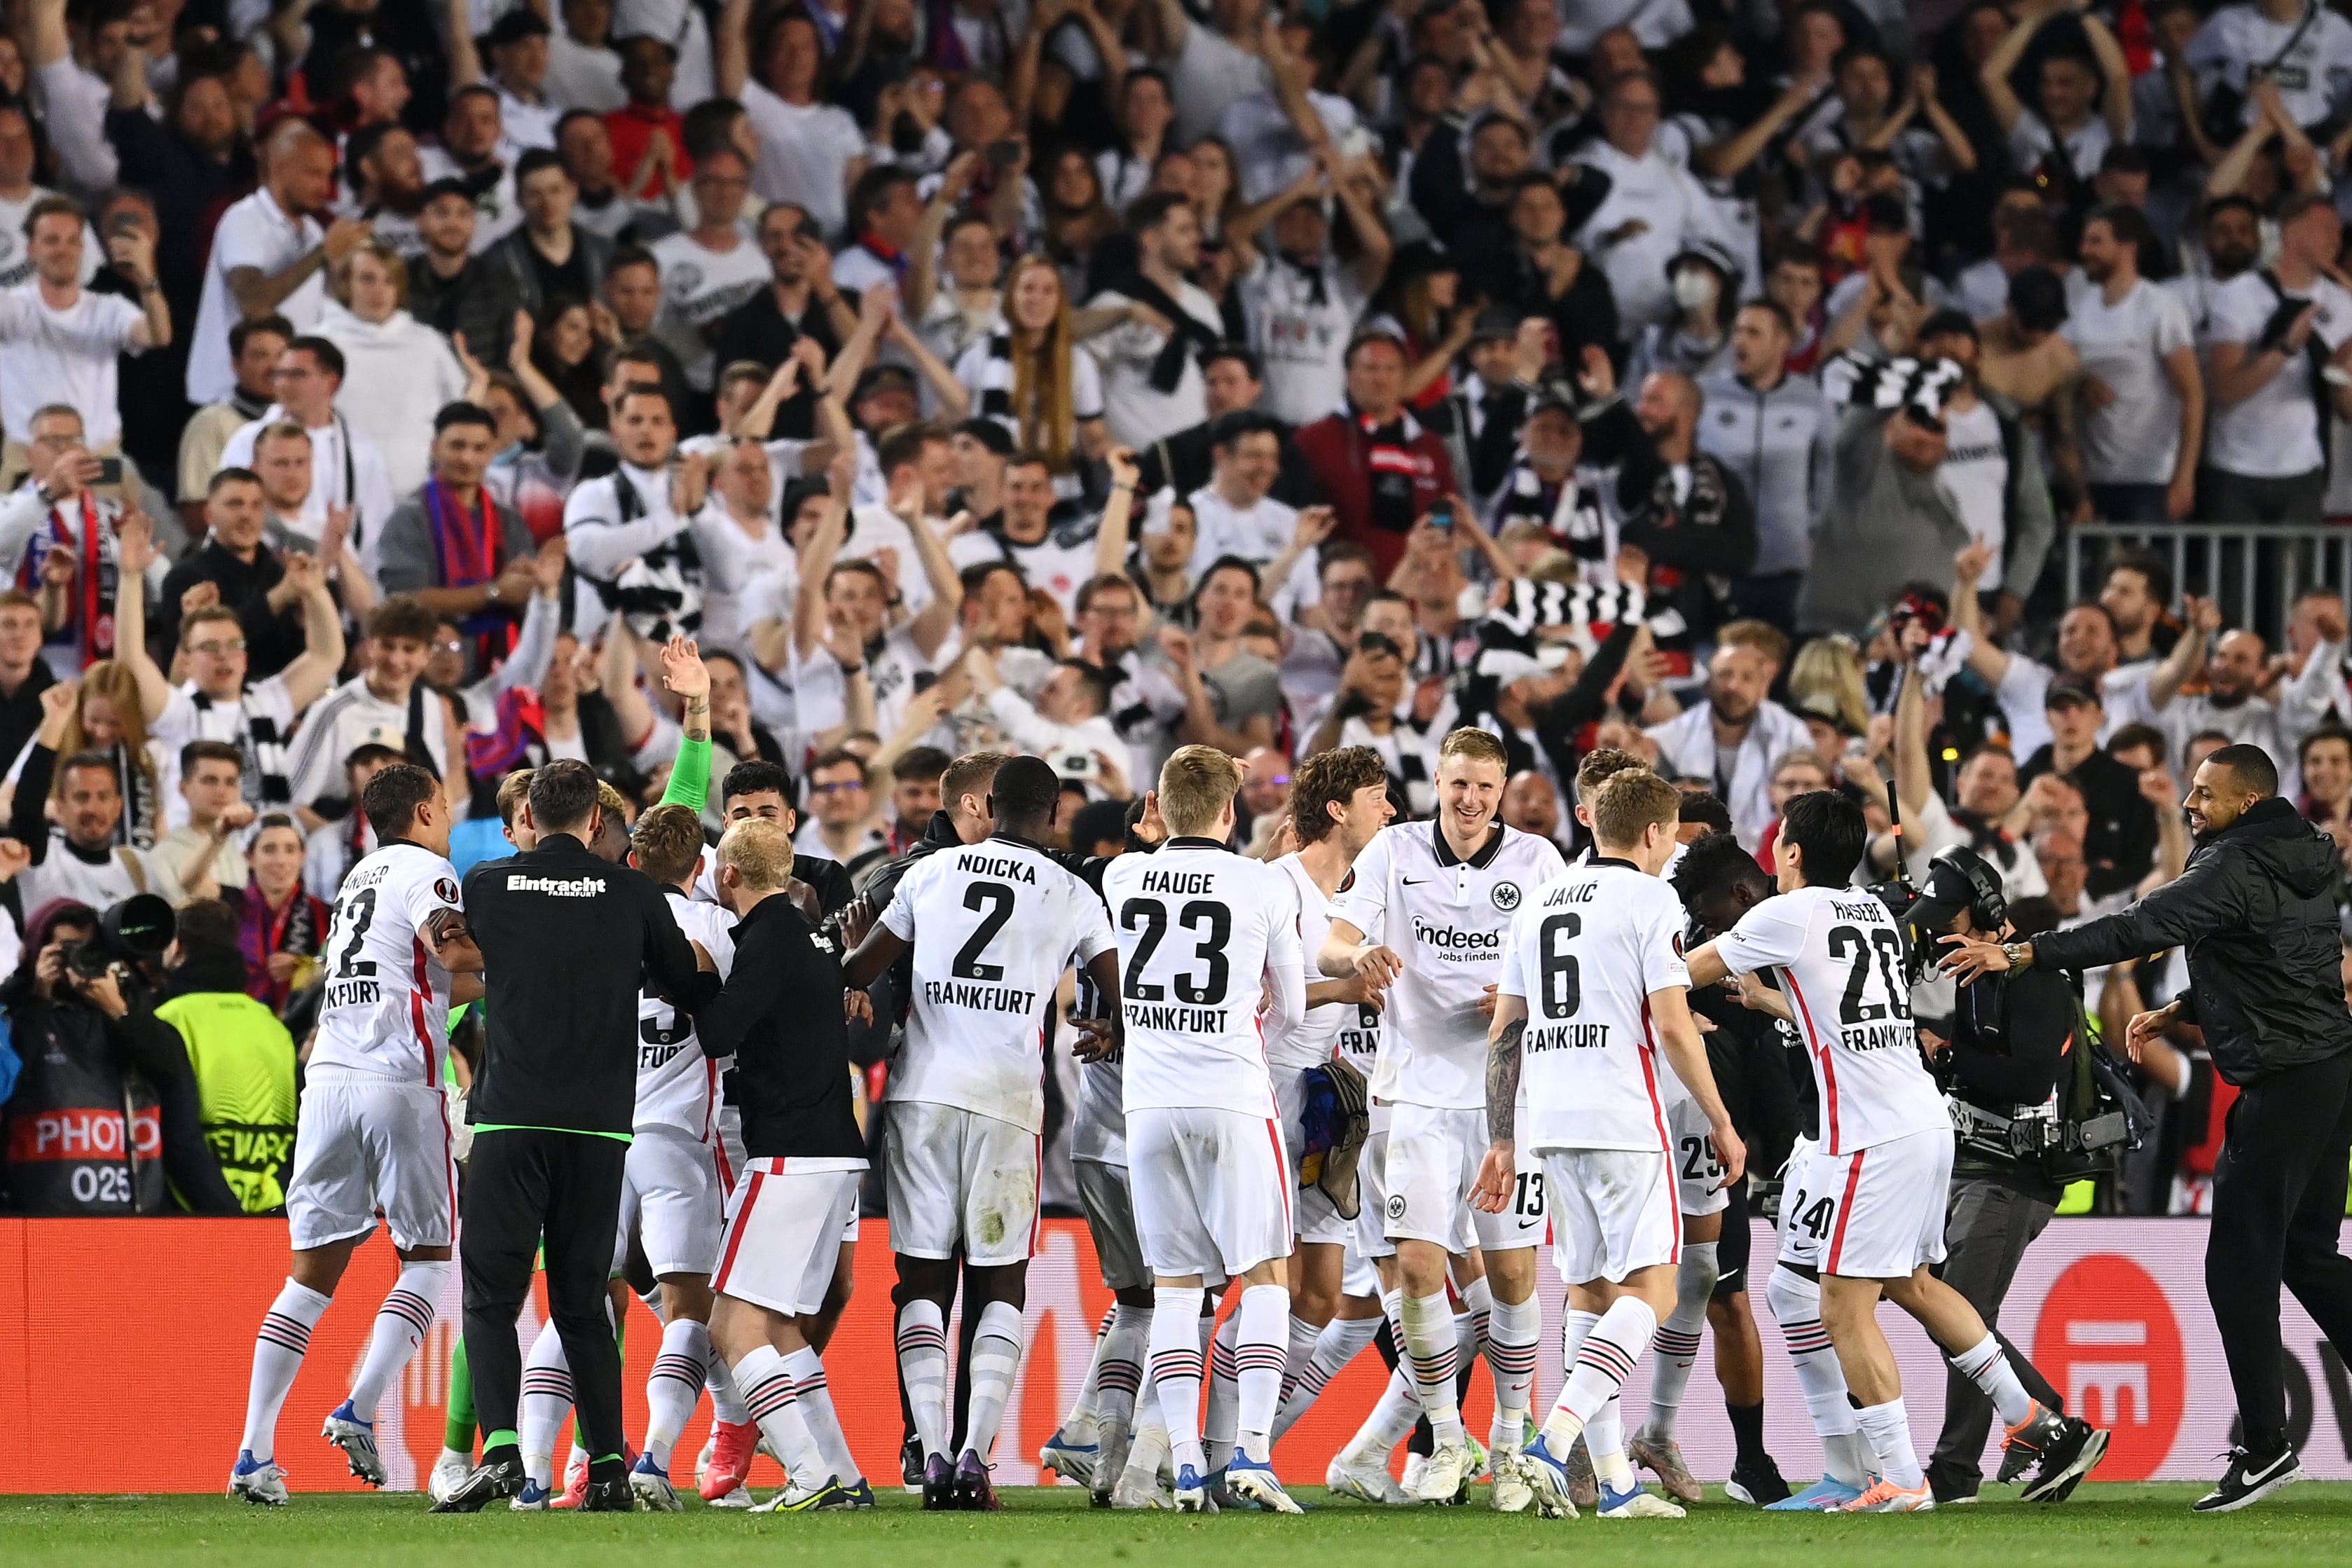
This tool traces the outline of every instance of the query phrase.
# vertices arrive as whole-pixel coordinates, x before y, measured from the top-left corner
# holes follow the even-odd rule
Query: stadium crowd
[[[394,761],[430,767],[457,816],[456,866],[502,854],[500,781],[552,758],[587,761],[635,812],[660,798],[681,731],[654,651],[686,632],[711,668],[714,838],[732,797],[782,818],[829,912],[929,829],[951,759],[982,751],[1044,757],[1063,781],[1056,845],[1116,853],[1134,799],[1181,743],[1243,760],[1241,845],[1284,854],[1292,766],[1336,745],[1376,750],[1401,814],[1430,813],[1437,742],[1461,724],[1492,730],[1511,759],[1505,820],[1574,848],[1578,758],[1615,745],[1684,783],[1685,811],[1769,858],[1785,800],[1826,786],[1863,799],[1878,831],[1864,882],[1965,842],[1998,864],[2021,932],[2074,926],[2178,874],[2189,849],[2178,800],[2202,755],[2258,743],[2352,861],[2352,750],[2343,583],[2276,605],[2272,641],[2175,581],[2172,551],[2119,551],[2095,598],[2070,601],[2054,545],[2075,523],[2319,522],[2352,361],[2339,203],[2352,195],[2352,23],[2304,3],[1697,4],[1105,0],[17,0],[0,49],[0,759],[7,767],[4,1206],[28,1213],[270,1212],[281,1205],[305,1040],[341,873],[375,844],[355,800]],[[2140,1068],[2164,1126],[2089,1203],[2142,1215],[2198,1209],[2230,1097],[2185,1025]],[[2110,1032],[2182,983],[2160,954],[2086,976],[2085,1006]],[[121,1174],[61,1181],[50,1139],[112,1138]],[[154,995],[127,999],[93,952],[136,961]],[[1075,1067],[1048,1073],[1049,1125],[1066,1129]],[[1072,1203],[1066,1141],[1045,1177],[1048,1203]],[[141,924],[135,894],[175,906],[175,935]],[[860,1095],[887,1096],[881,1030]]]

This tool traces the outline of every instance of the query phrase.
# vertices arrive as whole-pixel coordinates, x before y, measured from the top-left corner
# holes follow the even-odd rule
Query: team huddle
[[[1078,1396],[1039,1461],[1110,1507],[1296,1511],[1271,1450],[1344,1367],[1385,1334],[1394,1366],[1382,1396],[1326,1476],[1333,1495],[1388,1505],[1462,1503],[1481,1479],[1496,1511],[1675,1517],[1699,1496],[1673,1432],[1705,1324],[1743,1332],[1748,1148],[1708,1045],[1727,1007],[1786,1075],[1785,1040],[1809,1060],[1818,1132],[1799,1141],[1780,1189],[1779,1256],[1766,1289],[1822,1445],[1822,1479],[1793,1494],[1762,1449],[1757,1402],[1728,1495],[1769,1509],[1891,1512],[1933,1508],[1876,1303],[1894,1300],[1994,1405],[2008,1433],[2000,1474],[2032,1500],[2063,1500],[2104,1455],[2108,1436],[2029,1396],[2004,1342],[1939,1279],[1954,1132],[1913,1036],[1904,927],[1852,878],[1866,837],[1860,809],[1830,791],[1792,800],[1769,874],[1729,837],[1684,824],[1678,788],[1622,752],[1590,752],[1575,783],[1594,849],[1581,862],[1497,819],[1507,758],[1490,733],[1459,729],[1439,751],[1434,820],[1396,823],[1380,755],[1343,747],[1298,766],[1279,859],[1233,853],[1239,769],[1212,747],[1179,749],[1129,819],[1129,851],[1103,860],[1045,848],[1061,791],[1037,759],[961,758],[926,845],[822,921],[801,904],[782,795],[730,776],[724,838],[706,849],[694,805],[665,803],[621,835],[616,815],[558,818],[557,780],[525,784],[509,831],[521,851],[571,841],[651,878],[697,964],[689,976],[647,963],[608,1321],[555,1312],[525,1361],[513,1430],[484,1390],[482,1457],[451,1447],[432,1476],[436,1510],[679,1507],[673,1450],[707,1387],[716,1417],[695,1480],[707,1503],[750,1509],[752,1455],[768,1451],[788,1476],[763,1510],[872,1507],[828,1392],[822,1356],[845,1299],[867,1148],[852,1114],[845,1020],[904,1018],[881,1115],[908,1484],[930,1509],[996,1509],[990,1467],[1024,1350],[1025,1271],[1037,1232],[1047,1050],[1081,1061],[1071,1136],[1077,1189],[1114,1302]],[[375,1407],[423,1337],[451,1269],[462,1138],[439,1091],[451,1005],[485,994],[476,888],[530,858],[454,870],[445,806],[419,769],[392,767],[367,786],[364,807],[383,843],[342,884],[328,950],[333,980],[310,1062],[289,1199],[297,1267],[262,1325],[233,1495],[283,1504],[278,1415],[349,1254],[383,1215],[402,1266],[360,1369],[324,1431],[359,1477],[382,1485]],[[572,1363],[625,1317],[625,1258],[649,1263],[663,1333],[638,1442],[625,1444]],[[1568,1289],[1558,1399],[1532,1409],[1544,1325],[1534,1249],[1548,1241]],[[1479,1356],[1492,1373],[1495,1417],[1482,1442],[1461,1409]],[[1654,1350],[1648,1419],[1629,1433],[1620,1391]],[[553,1447],[575,1401],[582,1436],[560,1491]],[[961,1288],[962,1379],[951,1368],[950,1308]],[[475,1118],[477,1137],[556,1132]],[[467,1226],[485,1225],[478,1143]]]

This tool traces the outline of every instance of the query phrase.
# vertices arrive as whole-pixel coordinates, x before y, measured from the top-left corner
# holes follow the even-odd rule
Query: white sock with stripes
[[[543,1324],[526,1358],[520,1384],[517,1437],[528,1476],[544,1488],[553,1486],[553,1451],[557,1435],[573,1401],[573,1384],[560,1336],[551,1321]]]
[[[845,1439],[829,1388],[823,1361],[814,1348],[805,1345],[785,1356],[783,1364],[794,1379],[796,1401],[825,1471],[847,1487],[862,1479],[862,1474]]]
[[[1678,1267],[1675,1308],[1659,1327],[1654,1340],[1654,1359],[1647,1422],[1640,1435],[1659,1444],[1673,1440],[1681,1403],[1700,1348],[1706,1310],[1717,1277],[1717,1242],[1685,1242]]]
[[[274,1458],[274,1436],[278,1416],[306,1353],[312,1329],[332,1299],[289,1279],[266,1315],[257,1333],[246,1425],[240,1446],[259,1461]]]
[[[449,1260],[404,1261],[373,1322],[369,1346],[351,1390],[351,1400],[356,1418],[373,1424],[383,1395],[415,1353],[432,1321],[454,1265]]]
[[[806,1489],[823,1486],[822,1458],[796,1395],[796,1384],[780,1352],[763,1343],[733,1363],[732,1372],[746,1405],[793,1483]]]
[[[1492,1431],[1494,1451],[1517,1453],[1525,1442],[1526,1420],[1530,1405],[1541,1336],[1542,1310],[1540,1301],[1533,1295],[1519,1302],[1496,1301],[1493,1306],[1486,1355],[1495,1384],[1496,1406]]]
[[[1188,1464],[1205,1478],[1207,1468],[1200,1434],[1201,1389],[1204,1359],[1199,1345],[1197,1321],[1205,1291],[1202,1289],[1162,1286],[1155,1288],[1155,1305],[1150,1338],[1150,1378],[1163,1419],[1171,1459],[1180,1469]]]
[[[1278,1404],[1286,1358],[1286,1341],[1289,1325],[1297,1321],[1289,1317],[1290,1293],[1286,1286],[1270,1284],[1245,1288],[1233,1315],[1239,1322],[1235,1352],[1238,1389],[1238,1445],[1250,1459],[1265,1463],[1270,1457],[1270,1433]]]
[[[667,1473],[677,1438],[700,1399],[711,1355],[707,1324],[684,1317],[667,1325],[646,1386],[648,1417],[644,1451]]]
[[[1061,1437],[1080,1447],[1096,1440],[1099,1416],[1100,1384],[1104,1362],[1117,1314],[1117,1303],[1101,1319],[1088,1367],[1076,1401],[1063,1415],[1056,1428]]]
[[[1022,1357],[1024,1328],[1024,1310],[1003,1301],[992,1301],[983,1308],[971,1344],[966,1450],[977,1453],[982,1464],[988,1464]]]
[[[1455,1325],[1445,1296],[1442,1291],[1426,1297],[1405,1297],[1402,1305],[1405,1363],[1433,1431],[1433,1441],[1440,1447],[1462,1445],[1464,1437],[1458,1408],[1455,1379],[1461,1358]]]
[[[1360,1319],[1336,1318],[1318,1331],[1307,1358],[1301,1363],[1294,1349],[1292,1386],[1277,1414],[1273,1436],[1277,1442],[1304,1415],[1334,1377],[1355,1359],[1376,1337],[1381,1320],[1378,1317]]]
[[[1204,1450],[1207,1465],[1212,1472],[1226,1468],[1237,1433],[1238,1374],[1236,1357],[1239,1315],[1237,1308],[1218,1324],[1209,1352],[1209,1389],[1203,1429]]]
[[[948,1363],[944,1315],[939,1304],[927,1299],[909,1300],[899,1311],[897,1327],[897,1352],[912,1419],[927,1459],[944,1453],[950,1436],[947,1415]],[[743,1390],[747,1407],[751,1405],[748,1387]],[[739,1371],[739,1389],[744,1383]]]
[[[1626,1296],[1614,1301],[1583,1336],[1552,1412],[1543,1426],[1547,1448],[1563,1457],[1578,1433],[1583,1431],[1596,1470],[1605,1476],[1601,1436],[1590,1430],[1596,1415],[1621,1389],[1656,1331],[1657,1319],[1651,1308],[1638,1298]]]
[[[1139,1396],[1154,1313],[1150,1308],[1119,1304],[1113,1310],[1110,1326],[1097,1356],[1097,1432],[1101,1449],[1098,1463],[1098,1489],[1106,1490],[1116,1478],[1112,1468],[1122,1462],[1122,1454],[1135,1428]]]
[[[1778,1264],[1767,1279],[1766,1299],[1778,1324],[1823,1450],[1825,1477],[1857,1489],[1865,1487],[1875,1458],[1861,1435],[1857,1412],[1850,1399],[1843,1370],[1820,1315],[1820,1285]]]

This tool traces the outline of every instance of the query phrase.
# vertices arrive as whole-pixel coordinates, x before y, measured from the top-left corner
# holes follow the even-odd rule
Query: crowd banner
[[[219,1491],[239,1444],[255,1329],[285,1277],[288,1233],[282,1220],[0,1220],[0,1493]],[[2026,1256],[2000,1322],[2078,1412],[2116,1433],[2101,1479],[2209,1479],[2233,1436],[2234,1404],[2203,1284],[2204,1219],[2075,1219],[2054,1222]],[[995,1457],[999,1486],[1035,1484],[1037,1450],[1078,1390],[1108,1300],[1083,1224],[1046,1220],[1028,1277],[1028,1349]],[[359,1489],[318,1428],[346,1390],[397,1263],[381,1236],[356,1253],[285,1407],[277,1452],[296,1492]],[[826,1355],[830,1385],[858,1460],[876,1485],[896,1484],[902,1435],[895,1377],[887,1225],[868,1220],[856,1253],[855,1294]],[[2282,1310],[2292,1428],[2309,1475],[2352,1479],[2352,1386],[2344,1362],[2290,1297]],[[460,1325],[455,1278],[425,1342],[380,1413],[379,1439],[394,1489],[418,1489],[441,1447],[448,1362]],[[1276,1450],[1284,1479],[1314,1485],[1370,1409],[1389,1375],[1375,1352],[1366,1351]],[[1819,1474],[1819,1449],[1760,1289],[1774,1239],[1759,1222],[1749,1289],[1765,1350],[1768,1444],[1791,1479]],[[1893,1307],[1880,1312],[1901,1362],[1916,1443],[1930,1447],[1942,1415],[1946,1370],[1933,1347]],[[1713,1376],[1710,1339],[1683,1407],[1681,1438],[1693,1472],[1709,1480],[1728,1473],[1733,1441]],[[626,1337],[626,1415],[633,1438],[643,1431],[645,1382],[661,1337],[651,1314],[633,1307]],[[1538,1394],[1545,1405],[1557,1386],[1561,1286],[1545,1253],[1539,1271],[1547,1327]],[[113,1430],[126,1408],[158,1415],[140,1444],[90,1443],[89,1433]],[[682,1438],[673,1478],[686,1487],[709,1421],[706,1399]],[[1491,1418],[1491,1381],[1481,1366],[1465,1415],[1477,1431]],[[1629,1425],[1646,1405],[1646,1366],[1626,1388]],[[543,1298],[534,1296],[517,1329],[527,1343],[542,1321]],[[763,1458],[754,1485],[781,1480]]]

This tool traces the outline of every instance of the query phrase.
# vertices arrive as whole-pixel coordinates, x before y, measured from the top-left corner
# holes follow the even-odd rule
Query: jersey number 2
[[[958,978],[992,983],[1003,979],[1003,966],[978,962],[1012,915],[1016,899],[1011,887],[997,882],[975,882],[968,887],[963,900],[964,908],[982,913],[982,918],[952,963],[952,973]]]
[[[335,974],[339,980],[374,975],[377,971],[376,963],[360,956],[364,940],[375,912],[378,892],[375,887],[360,889],[346,900],[340,900],[333,913],[333,922],[340,926],[347,914],[352,922],[349,940],[341,954]]]

